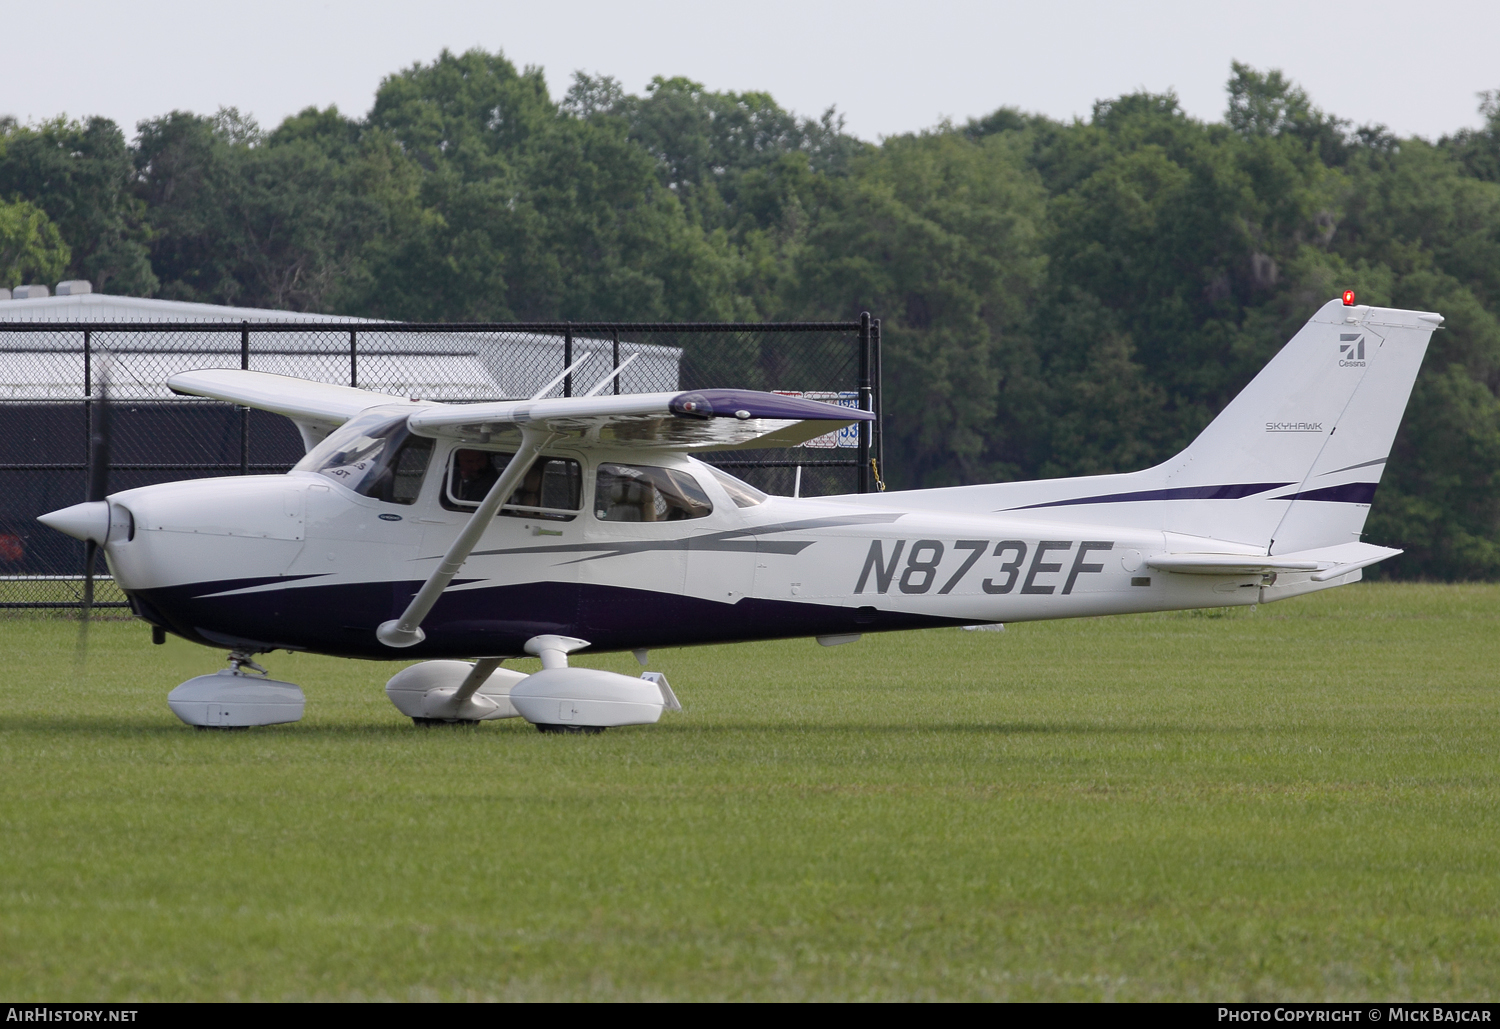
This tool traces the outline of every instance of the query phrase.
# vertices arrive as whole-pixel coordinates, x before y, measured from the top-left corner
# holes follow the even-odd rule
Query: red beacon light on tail
[[[1342,300],[1344,306],[1355,306],[1355,293],[1352,289],[1343,291]]]

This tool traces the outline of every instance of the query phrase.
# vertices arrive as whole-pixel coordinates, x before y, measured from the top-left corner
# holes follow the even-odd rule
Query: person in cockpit
[[[499,473],[494,467],[489,452],[465,449],[457,452],[454,464],[454,480],[452,486],[452,495],[458,500],[481,502],[499,478]]]

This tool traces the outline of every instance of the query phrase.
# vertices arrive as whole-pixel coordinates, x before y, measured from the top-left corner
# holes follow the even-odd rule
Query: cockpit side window
[[[362,495],[388,503],[410,505],[417,500],[433,450],[434,439],[413,435],[408,431],[405,416],[394,417],[385,413],[373,412],[351,420],[312,450],[295,466],[295,470],[310,471],[323,475]]]
[[[371,488],[365,495],[388,502],[406,505],[412,505],[420,495],[422,485],[432,454],[435,440],[410,434],[400,445],[389,468],[390,475],[371,482]]]
[[[596,518],[605,521],[643,522],[672,521],[705,517],[713,511],[711,501],[696,479],[687,470],[658,467],[600,463],[597,471],[594,506]]]
[[[502,516],[565,521],[574,520],[582,500],[582,470],[578,460],[543,456],[532,466],[498,513]],[[458,449],[453,451],[443,497],[443,505],[452,510],[469,510],[477,507],[497,481],[514,454],[474,449]]]

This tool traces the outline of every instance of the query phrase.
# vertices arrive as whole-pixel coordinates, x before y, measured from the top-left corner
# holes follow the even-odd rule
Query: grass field
[[[1018,625],[1001,634],[940,630],[875,637],[831,650],[803,641],[654,653],[687,708],[658,725],[584,737],[545,736],[516,720],[473,728],[417,730],[387,703],[380,686],[399,666],[273,654],[271,672],[305,686],[308,716],[296,725],[224,734],[187,730],[167,710],[164,694],[183,678],[219,667],[222,655],[176,641],[155,648],[141,623],[98,624],[85,681],[73,677],[71,623],[37,618],[0,621],[0,998],[43,999],[1491,999],[1500,989],[1500,587],[1364,585],[1220,617],[1180,614]],[[634,670],[630,656],[575,662]]]

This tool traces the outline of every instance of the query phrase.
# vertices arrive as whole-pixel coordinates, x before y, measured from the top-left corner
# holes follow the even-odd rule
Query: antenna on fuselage
[[[622,362],[609,374],[603,378],[591,389],[583,397],[592,397],[596,395],[618,376],[634,361],[639,357],[639,353],[631,355]]]
[[[566,368],[552,380],[529,397],[528,400],[537,400],[543,397],[571,374],[593,358],[593,352],[588,352]]]

